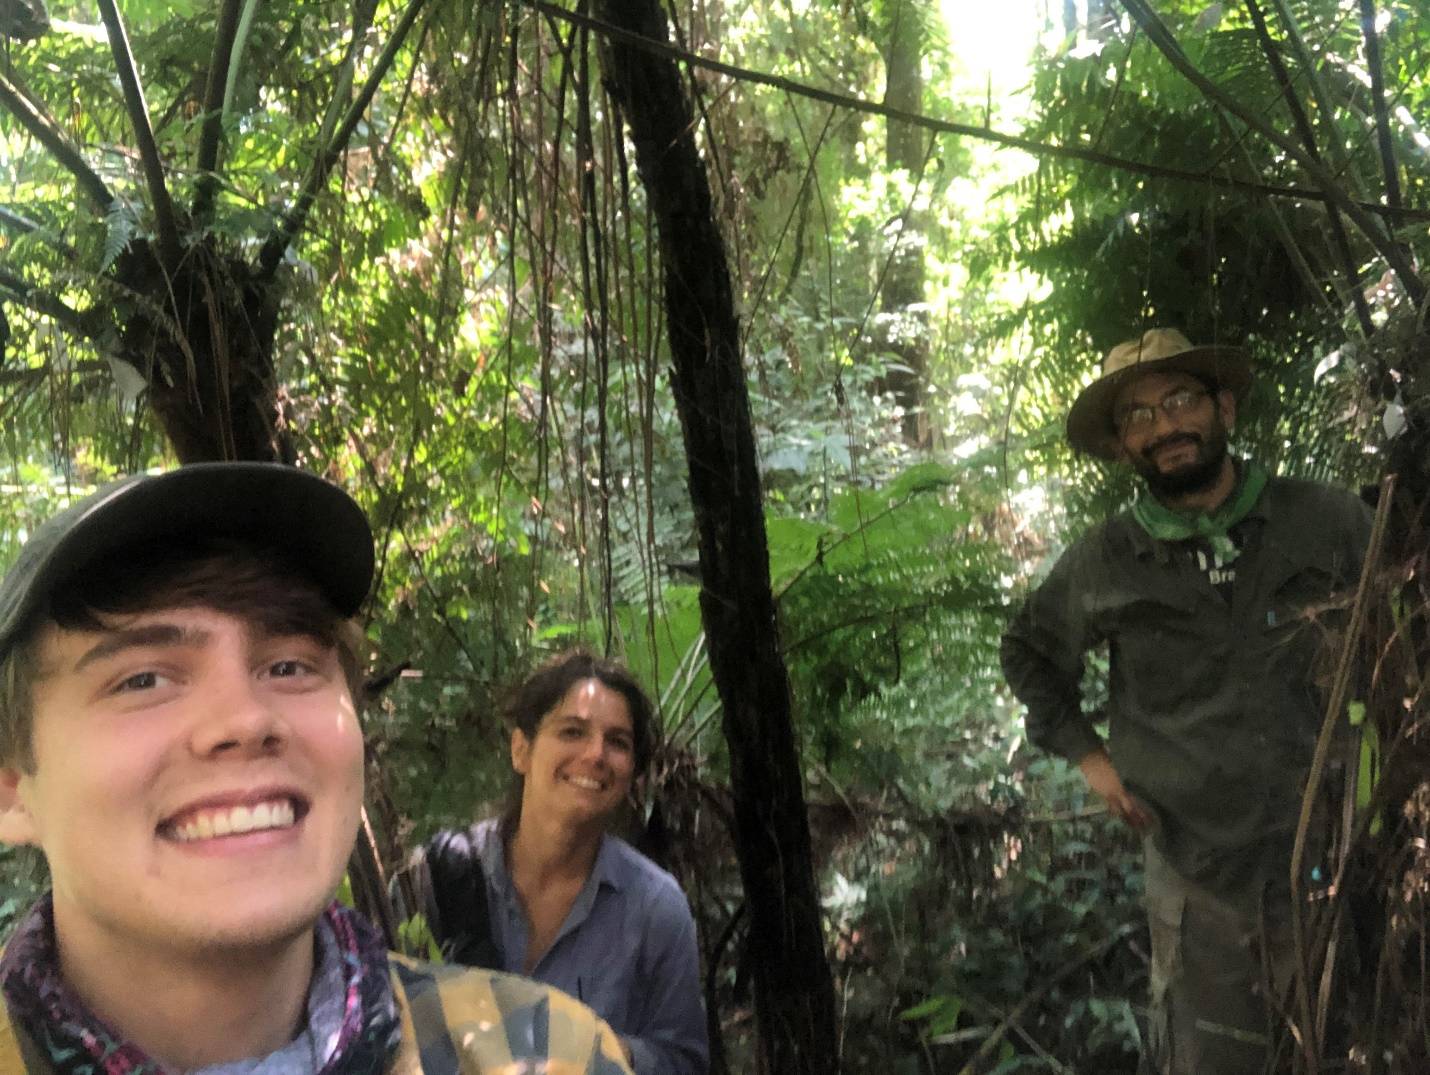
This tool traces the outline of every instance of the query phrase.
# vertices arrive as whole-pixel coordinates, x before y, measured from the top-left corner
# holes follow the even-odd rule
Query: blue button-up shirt
[[[592,869],[557,936],[529,976],[576,996],[603,1017],[631,1048],[636,1075],[703,1075],[708,1069],[708,1046],[699,975],[699,957],[694,922],[684,895],[674,878],[620,839],[606,835]],[[529,936],[527,917],[509,873],[496,819],[476,825],[474,837],[487,881],[492,932],[508,972],[523,974]]]

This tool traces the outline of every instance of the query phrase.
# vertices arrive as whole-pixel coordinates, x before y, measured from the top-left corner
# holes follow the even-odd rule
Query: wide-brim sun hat
[[[1231,391],[1239,402],[1251,386],[1250,356],[1240,347],[1217,345],[1195,346],[1181,331],[1171,328],[1153,328],[1143,333],[1141,337],[1120,344],[1110,350],[1103,362],[1101,376],[1081,391],[1070,409],[1067,421],[1067,439],[1075,450],[1109,460],[1119,456],[1117,433],[1113,421],[1112,409],[1119,391],[1134,379],[1148,373],[1184,372],[1214,382],[1218,388]]]
[[[56,587],[93,562],[122,550],[190,540],[231,539],[273,549],[312,579],[342,617],[359,611],[371,585],[374,567],[373,537],[363,510],[343,489],[313,474],[283,464],[250,462],[195,463],[158,474],[135,475],[104,486],[48,519],[31,536],[0,584],[0,659],[9,650]]]

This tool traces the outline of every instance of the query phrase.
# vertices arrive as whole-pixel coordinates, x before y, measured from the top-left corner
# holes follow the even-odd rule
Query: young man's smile
[[[212,797],[204,802],[186,807],[160,823],[158,830],[161,837],[186,844],[223,840],[226,846],[241,846],[236,837],[290,832],[307,813],[306,799],[297,792],[284,789]]]

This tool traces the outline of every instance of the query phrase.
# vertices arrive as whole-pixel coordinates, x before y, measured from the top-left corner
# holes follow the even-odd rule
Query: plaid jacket
[[[388,1075],[631,1075],[615,1034],[585,1006],[562,992],[517,976],[458,967],[421,964],[398,955],[389,955],[390,975],[402,1022],[402,1044],[386,1069]],[[0,1075],[52,1075],[54,1069],[25,1034],[13,1025],[0,1004]]]
[[[420,964],[396,955],[390,957],[395,990],[403,1021],[403,1045],[387,1075],[622,1075],[630,1075],[620,1044],[611,1029],[580,1002],[562,992],[521,977],[490,971]]]

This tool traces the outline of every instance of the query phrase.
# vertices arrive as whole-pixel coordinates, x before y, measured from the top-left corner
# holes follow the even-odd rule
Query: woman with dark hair
[[[625,667],[574,649],[546,662],[517,689],[506,709],[517,795],[505,816],[480,822],[465,833],[440,833],[424,849],[428,876],[415,878],[435,937],[452,958],[526,975],[566,991],[591,1006],[620,1035],[637,1075],[700,1075],[709,1069],[706,1024],[701,1002],[696,929],[684,895],[674,878],[606,829],[649,761],[653,712],[650,700]]]

